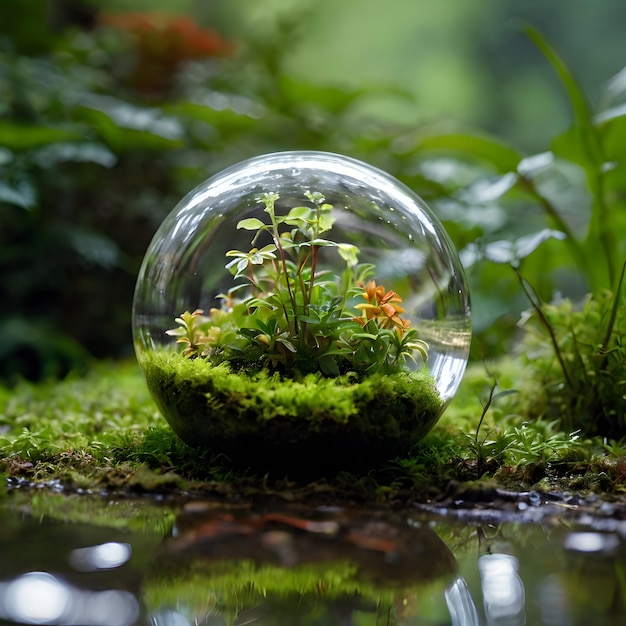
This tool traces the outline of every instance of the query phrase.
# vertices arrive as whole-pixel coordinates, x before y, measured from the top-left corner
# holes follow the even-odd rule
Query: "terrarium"
[[[471,334],[469,292],[459,258],[443,226],[415,193],[391,176],[365,163],[335,154],[301,151],[266,155],[241,162],[208,179],[182,199],[159,228],[147,251],[139,275],[133,304],[133,330],[136,353],[153,398],[174,432],[188,444],[208,449],[240,465],[268,470],[279,468],[288,473],[317,469],[364,468],[408,451],[436,423],[458,387],[467,362]]]

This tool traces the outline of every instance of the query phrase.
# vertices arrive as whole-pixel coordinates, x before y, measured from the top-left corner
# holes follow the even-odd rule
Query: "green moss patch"
[[[442,413],[444,405],[431,377],[423,373],[374,374],[357,382],[349,376],[330,378],[311,373],[296,381],[263,370],[253,374],[233,372],[227,364],[215,366],[202,359],[188,359],[170,351],[155,351],[145,356],[142,362],[149,388],[162,412],[176,433],[190,445],[226,455],[236,465],[270,470],[279,468],[293,474],[349,468],[369,468],[398,454],[407,453],[412,445],[429,431]]]
[[[5,474],[4,486],[51,483],[71,490],[131,494],[177,494],[182,492],[239,501],[258,498],[331,504],[352,501],[396,507],[442,496],[452,481],[479,481],[513,490],[541,489],[609,493],[617,495],[626,493],[626,442],[584,436],[559,430],[557,422],[539,419],[531,423],[517,410],[526,393],[520,386],[520,372],[514,361],[492,364],[491,374],[497,377],[502,389],[519,388],[519,393],[494,400],[477,432],[490,381],[482,364],[470,366],[456,397],[435,427],[405,454],[384,461],[379,465],[312,478],[293,475],[288,466],[279,467],[268,477],[265,471],[242,471],[209,449],[188,447],[168,426],[156,408],[136,362],[96,364],[86,375],[35,384],[25,382],[11,388],[0,386],[0,474]],[[323,454],[308,461],[314,465],[324,461]]]

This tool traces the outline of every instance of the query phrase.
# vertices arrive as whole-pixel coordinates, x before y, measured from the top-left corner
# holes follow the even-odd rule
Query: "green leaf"
[[[568,96],[574,117],[573,128],[565,134],[565,142],[563,138],[553,141],[553,152],[574,161],[568,154],[568,148],[575,157],[575,161],[585,166],[592,164],[600,167],[604,160],[598,135],[593,124],[591,107],[586,95],[576,79],[564,61],[547,42],[539,32],[531,26],[527,26],[524,30],[526,34],[533,42],[552,66],[560,80]]]
[[[217,109],[211,106],[210,99],[204,104],[200,102],[183,102],[165,106],[163,111],[182,117],[203,122],[219,130],[219,135],[230,136],[234,134],[254,131],[254,127],[259,124],[265,112],[260,104],[251,109],[250,114],[240,113],[230,108]]]
[[[84,103],[84,108],[102,112],[114,123],[120,128],[148,133],[173,141],[182,139],[184,131],[180,122],[175,116],[167,116],[160,109],[151,107],[140,107],[110,96],[98,95],[92,95]]]
[[[329,214],[325,213],[320,216],[318,223],[319,233],[325,232],[331,229],[333,225],[336,220]]]
[[[366,339],[374,341],[378,338],[378,336],[373,334],[367,333],[356,333],[352,336],[357,339]]]
[[[1,147],[0,148],[0,166],[6,165],[12,161],[13,161],[14,157],[13,153],[8,149]]]
[[[49,168],[59,163],[68,162],[89,162],[98,164],[104,167],[111,168],[116,164],[117,160],[116,156],[106,146],[95,143],[82,143],[60,142],[38,149],[33,155],[34,161],[40,166],[44,168]]]
[[[518,175],[512,171],[505,174],[486,178],[481,178],[458,194],[463,201],[465,206],[470,205],[480,205],[480,209],[484,211],[487,205],[496,201],[514,187],[518,180]]]
[[[604,117],[598,120],[598,130],[600,134],[603,145],[604,154],[607,161],[614,161],[621,165],[626,162],[626,114],[610,117]]]
[[[245,337],[255,339],[258,335],[263,334],[263,331],[259,329],[255,328],[239,328],[238,331],[239,334]]]
[[[237,229],[241,229],[255,231],[265,228],[267,226],[262,221],[257,218],[248,218],[238,222]]]
[[[591,157],[589,147],[589,142],[580,126],[575,125],[553,138],[550,144],[551,152],[558,157],[576,164],[580,166],[587,171],[593,171],[597,169],[598,163]]]
[[[275,255],[273,253],[277,251],[277,248],[275,244],[271,243],[266,245],[258,251],[258,254],[265,256],[267,258],[275,258]]]
[[[285,217],[283,221],[290,225],[298,225],[303,221],[307,221],[311,219],[315,216],[315,211],[308,207],[302,206],[297,207],[293,207]]]
[[[76,228],[67,228],[66,232],[66,236],[69,242],[72,247],[80,257],[89,263],[95,265],[108,269],[119,266],[123,257],[122,252],[116,242],[112,239],[98,232]]]
[[[280,78],[281,88],[289,100],[296,103],[300,106],[305,102],[309,107],[313,106],[328,114],[339,115],[345,111],[362,96],[371,94],[373,88],[363,89],[347,89],[343,87],[315,85],[307,81],[303,83],[281,73]]]
[[[22,181],[14,187],[4,182],[0,181],[0,203],[7,203],[25,209],[32,209],[36,204],[36,192],[34,187],[29,183],[25,181]]]
[[[495,393],[492,397],[492,401],[494,401],[500,398],[519,393],[519,391],[515,389],[508,389]]]
[[[552,66],[566,91],[573,110],[574,116],[576,123],[582,127],[590,125],[591,115],[591,109],[589,103],[585,94],[572,73],[564,61],[548,43],[538,30],[531,26],[527,25],[524,29],[525,33]]]
[[[340,375],[340,371],[336,362],[334,358],[330,354],[326,354],[322,356],[317,360],[319,365],[320,369],[324,375],[336,377]]]
[[[103,111],[94,108],[80,107],[77,111],[78,116],[91,126],[115,153],[141,149],[157,151],[179,148],[182,144],[182,134],[166,132],[166,126],[162,127],[162,132],[153,132],[159,129],[157,125],[153,127],[146,123],[143,127],[141,123],[137,122],[136,126],[132,126],[132,120],[128,119],[128,126],[113,119]]]
[[[7,149],[15,151],[22,151],[47,145],[65,141],[80,140],[82,135],[76,130],[72,129],[65,129],[51,126],[23,124],[12,121],[2,120],[0,123],[0,145]]]
[[[561,240],[565,238],[565,234],[559,231],[548,229],[544,229],[540,231],[520,238],[514,241],[501,240],[486,245],[483,251],[484,258],[496,263],[503,264],[509,264],[515,267],[519,266],[520,261],[532,254],[541,244],[550,239],[556,239]]]
[[[249,308],[260,309],[273,310],[274,308],[270,303],[263,299],[257,298],[250,298],[245,301],[246,306]]]
[[[284,346],[290,351],[295,354],[297,351],[296,347],[294,346],[292,342],[287,339],[282,337],[278,337],[276,341]]]
[[[337,247],[338,244],[331,240],[321,239],[322,238],[317,238],[307,242],[304,242],[299,245],[306,246],[331,247]]]
[[[337,246],[339,254],[344,261],[351,267],[357,266],[358,260],[359,248],[355,245],[343,243],[339,243]]]
[[[422,139],[416,147],[415,152],[429,151],[456,152],[474,157],[490,163],[501,173],[515,171],[522,156],[518,151],[506,144],[490,137],[459,134],[449,134],[445,135],[432,136]]]

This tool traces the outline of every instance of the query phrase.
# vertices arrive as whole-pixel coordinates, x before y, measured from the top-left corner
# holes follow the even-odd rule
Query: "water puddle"
[[[404,512],[292,505],[234,505],[196,499],[117,498],[15,490],[0,498],[0,623],[124,626],[248,625],[373,626],[385,625],[518,626],[525,625],[566,626],[626,623],[626,544],[623,523],[610,526],[552,515],[532,522],[508,515],[501,524],[493,511],[481,516],[479,507],[465,506],[468,516],[421,506]]]

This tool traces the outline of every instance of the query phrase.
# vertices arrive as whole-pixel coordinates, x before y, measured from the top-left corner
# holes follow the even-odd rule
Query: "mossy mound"
[[[264,370],[251,374],[233,372],[226,363],[215,366],[203,359],[187,359],[179,354],[163,350],[145,354],[141,361],[149,388],[159,408],[174,431],[187,443],[195,447],[207,447],[216,453],[226,455],[235,466],[294,475],[331,472],[343,469],[368,469],[397,455],[407,453],[411,446],[429,431],[441,415],[444,405],[431,377],[424,373],[404,372],[391,375],[373,375],[357,382],[350,376],[327,378],[317,374],[309,374],[296,381]]]

